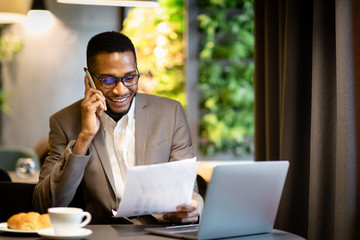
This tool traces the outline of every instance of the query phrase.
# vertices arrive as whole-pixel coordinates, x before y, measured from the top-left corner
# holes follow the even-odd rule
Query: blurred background
[[[52,0],[0,0],[0,105],[1,110],[0,145],[6,147],[15,147],[36,148],[46,145],[49,129],[48,120],[51,115],[62,108],[82,98],[84,93],[83,68],[86,64],[85,56],[87,43],[92,36],[103,31],[121,31],[133,40],[138,56],[138,67],[142,75],[140,82],[140,91],[167,97],[180,101],[185,109],[192,134],[196,155],[201,159],[228,160],[253,159],[254,118],[253,113],[254,96],[253,83],[254,14],[252,0],[158,0],[155,7],[109,6],[109,0],[106,5],[93,5],[90,0],[85,4],[67,4]],[[25,14],[18,20],[7,20],[1,15],[14,8]]]
[[[290,166],[275,228],[298,234],[308,239],[360,239],[359,223],[360,219],[360,163],[360,113],[359,87],[360,65],[360,26],[357,14],[360,10],[360,0],[323,1],[317,0],[272,0],[266,1],[240,0],[149,0],[157,7],[104,6],[91,4],[97,2],[118,3],[126,0],[78,0],[83,4],[67,4],[58,2],[67,0],[0,0],[0,148],[23,147],[33,149],[46,145],[49,130],[48,121],[50,115],[71,103],[83,97],[84,89],[83,85],[86,46],[89,39],[99,32],[112,30],[124,32],[133,40],[138,54],[138,67],[142,75],[140,82],[141,91],[172,98],[181,102],[185,110],[190,127],[196,156],[201,160],[241,160],[254,158],[254,109],[256,113],[255,160],[289,159]],[[9,9],[21,14],[21,22],[11,23],[5,21]],[[29,168],[26,159],[33,156],[24,154],[11,159],[20,159],[20,169],[27,173]],[[256,105],[254,108],[254,54],[256,62]],[[49,11],[33,14],[29,10],[43,8]],[[256,50],[254,53],[254,16],[256,24]],[[3,168],[14,172],[14,161]],[[215,164],[219,161],[201,161],[200,164],[208,163]],[[139,3],[145,0],[129,0],[128,3]],[[0,157],[3,162],[11,157]]]

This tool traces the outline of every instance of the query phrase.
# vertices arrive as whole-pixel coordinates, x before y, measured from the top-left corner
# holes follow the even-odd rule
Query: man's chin
[[[130,103],[126,110],[122,109],[115,109],[110,106],[112,105],[107,104],[107,109],[106,113],[112,118],[116,121],[120,120],[123,116],[127,114],[129,110],[130,109],[133,102],[133,98],[132,98]]]
[[[120,119],[125,115],[127,114],[129,110],[124,110],[126,111],[122,110],[123,111],[119,110],[113,110],[112,108],[108,107],[107,106],[107,110],[106,112],[110,117]]]

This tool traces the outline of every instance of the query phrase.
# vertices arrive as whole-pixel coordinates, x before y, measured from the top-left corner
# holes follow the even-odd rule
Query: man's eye
[[[133,81],[136,76],[129,76],[122,79],[124,80],[122,81],[129,82]]]
[[[100,80],[104,83],[113,83],[117,81],[113,78],[109,77],[107,78],[103,78]]]

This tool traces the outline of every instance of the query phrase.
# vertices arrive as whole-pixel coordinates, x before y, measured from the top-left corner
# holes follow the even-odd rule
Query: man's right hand
[[[98,131],[100,127],[100,122],[99,117],[103,112],[107,110],[105,98],[101,91],[90,87],[89,80],[86,76],[85,79],[85,95],[83,100],[81,104],[81,110],[82,124],[81,131],[73,148],[73,154],[78,155],[85,155],[92,140]]]

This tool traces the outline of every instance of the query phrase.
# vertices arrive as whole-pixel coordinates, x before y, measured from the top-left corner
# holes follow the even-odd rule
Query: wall
[[[85,53],[88,40],[94,35],[103,31],[114,30],[118,31],[120,27],[120,11],[118,7],[92,6],[60,4],[53,0],[46,0],[47,8],[53,13],[54,23],[51,28],[42,33],[33,33],[23,24],[17,24],[5,27],[3,35],[13,34],[18,36],[22,39],[24,46],[11,62],[3,64],[2,75],[4,89],[12,94],[8,102],[11,108],[11,114],[2,118],[2,145],[9,146],[34,147],[40,140],[47,138],[49,130],[48,122],[49,116],[62,108],[83,97],[84,90],[83,81],[84,74],[83,69],[86,64]]]

